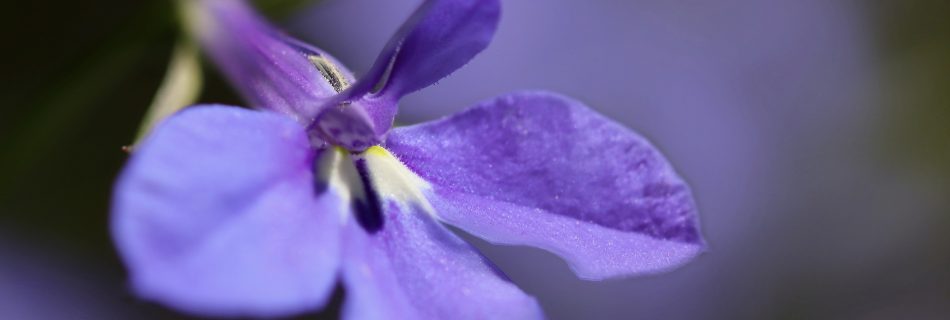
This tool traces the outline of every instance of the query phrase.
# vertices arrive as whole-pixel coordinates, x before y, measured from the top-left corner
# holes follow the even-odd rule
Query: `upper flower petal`
[[[343,319],[536,319],[544,316],[534,297],[527,295],[512,283],[471,246],[453,234],[420,207],[388,200],[384,200],[382,227],[372,233],[360,224],[350,223],[344,233],[344,251],[343,272],[347,295],[343,313]]]
[[[339,94],[324,101],[313,127],[321,130],[326,140],[355,152],[360,152],[369,146],[379,144],[392,126],[397,110],[397,102],[404,95],[432,84],[464,65],[489,44],[497,26],[500,14],[499,0],[426,0],[412,15],[389,41],[380,54],[370,71],[355,84]],[[340,118],[354,124],[347,130],[340,129]],[[334,133],[328,127],[334,127],[338,133]]]
[[[579,276],[589,280],[666,270],[686,262],[703,250],[704,244],[699,231],[695,206],[689,189],[659,152],[646,140],[620,125],[590,110],[580,103],[554,94],[537,92],[512,94],[486,102],[446,119],[414,126],[393,129],[385,146],[433,186],[431,201],[441,219],[492,242],[530,245],[549,250],[566,259]]]
[[[332,290],[339,265],[339,218],[345,205],[331,191],[317,196],[314,185],[314,155],[302,126],[279,114],[228,107],[214,106],[187,109],[164,122],[136,149],[115,186],[113,202],[112,231],[119,250],[129,269],[133,286],[139,295],[187,311],[211,315],[275,316],[316,308],[324,304]]]
[[[389,41],[380,54],[370,71],[342,95],[343,99],[347,100],[365,95],[379,85],[383,85],[377,95],[392,100],[430,85],[441,79],[462,66],[488,46],[495,31],[500,17],[500,4],[498,0],[426,0],[412,15]]]
[[[192,0],[183,2],[189,27],[199,40],[214,62],[252,106],[271,109],[290,115],[306,125],[320,112],[324,100],[340,91],[353,81],[352,75],[334,58],[315,48],[281,33],[260,16],[242,0]]]

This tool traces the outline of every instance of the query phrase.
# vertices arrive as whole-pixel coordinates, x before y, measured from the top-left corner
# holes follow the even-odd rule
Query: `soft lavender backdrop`
[[[469,66],[405,101],[399,121],[410,123],[447,115],[483,99],[516,89],[546,89],[567,93],[650,137],[693,186],[712,251],[683,269],[661,276],[604,282],[578,281],[562,261],[541,251],[476,243],[529,293],[537,295],[552,318],[785,319],[947,319],[950,314],[950,134],[950,62],[950,1],[715,0],[545,1],[505,0],[504,16],[495,42]],[[0,319],[173,319],[188,316],[135,298],[128,290],[127,276],[108,233],[110,189],[127,156],[119,147],[130,143],[165,71],[176,30],[172,1],[103,0],[95,2],[10,2],[0,33],[12,49],[0,51],[5,65],[0,98]],[[282,23],[340,58],[359,73],[365,71],[389,35],[419,0],[323,0]],[[210,68],[202,101],[244,104]],[[336,318],[333,310],[303,318]]]
[[[869,317],[881,310],[939,308],[940,288],[905,276],[927,267],[907,259],[907,249],[925,244],[927,227],[941,198],[928,191],[931,183],[873,159],[874,125],[880,121],[881,106],[875,100],[878,85],[867,11],[855,1],[564,1],[506,1],[496,41],[469,65],[431,88],[403,100],[399,121],[413,123],[453,113],[476,102],[514,89],[548,88],[581,99],[594,108],[652,138],[692,184],[712,251],[682,270],[662,276],[596,283],[577,280],[559,259],[536,250],[478,244],[528,292],[537,295],[552,318],[773,318],[782,314]],[[359,75],[368,68],[378,50],[415,3],[411,1],[328,0],[296,15],[289,28],[340,58]],[[906,300],[888,298],[894,289],[910,290],[915,305],[908,308]]]

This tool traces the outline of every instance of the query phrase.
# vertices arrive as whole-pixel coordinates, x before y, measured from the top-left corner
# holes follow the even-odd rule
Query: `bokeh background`
[[[399,123],[415,123],[450,114],[484,99],[519,89],[547,89],[578,98],[593,108],[651,138],[692,185],[711,251],[680,270],[657,276],[600,282],[579,281],[557,257],[535,249],[494,246],[476,239],[471,240],[527,292],[538,297],[548,316],[555,319],[946,319],[950,317],[950,63],[950,1],[717,0],[547,1],[506,0],[499,30],[492,45],[468,65],[446,79],[403,100]],[[127,155],[120,148],[130,143],[165,71],[178,30],[171,1],[100,1],[20,2],[6,4],[2,12],[3,69],[0,88],[0,319],[185,318],[189,317],[137,299],[126,291],[125,272],[108,235],[110,186]],[[367,69],[382,45],[418,1],[340,0],[308,1],[258,1],[266,13],[289,32],[332,53],[359,75]],[[207,67],[201,102],[241,103],[212,67]],[[303,317],[335,318],[335,308]]]

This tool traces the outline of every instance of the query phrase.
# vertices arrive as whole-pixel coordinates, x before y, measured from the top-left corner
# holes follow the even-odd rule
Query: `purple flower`
[[[535,299],[518,289],[482,255],[442,225],[447,223],[494,243],[536,246],[563,257],[580,277],[594,280],[664,271],[687,262],[705,249],[689,189],[658,151],[643,138],[568,98],[547,92],[519,92],[488,100],[451,117],[414,126],[391,128],[400,97],[430,85],[459,68],[487,46],[496,28],[500,10],[498,1],[426,0],[386,45],[372,69],[358,81],[329,54],[278,33],[239,0],[189,1],[190,23],[209,54],[243,95],[260,111],[223,106],[202,106],[186,109],[159,125],[137,148],[116,184],[113,208],[113,233],[139,295],[186,311],[211,315],[275,316],[322,308],[339,277],[346,291],[344,318],[539,318],[543,315]]]

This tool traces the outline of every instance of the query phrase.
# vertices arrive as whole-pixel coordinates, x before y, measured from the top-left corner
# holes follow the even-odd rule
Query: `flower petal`
[[[334,58],[315,48],[281,33],[255,12],[242,0],[202,0],[198,1],[183,1],[189,27],[200,41],[212,59],[243,96],[255,107],[272,109],[296,118],[300,123],[307,124],[320,112],[323,102],[354,81],[352,75]]]
[[[318,110],[322,112],[314,126],[321,127],[336,124],[335,119],[352,119],[351,123],[358,122],[358,130],[345,132],[343,136],[331,136],[328,140],[354,151],[363,151],[367,146],[377,144],[391,128],[398,108],[397,103],[402,96],[430,85],[441,79],[462,66],[488,46],[497,26],[500,15],[500,5],[498,0],[428,0],[422,3],[385,46],[370,71],[357,82],[339,94],[325,100]]]
[[[658,151],[646,140],[620,125],[592,111],[579,102],[550,93],[533,92],[511,94],[481,104],[449,118],[416,126],[393,129],[385,145],[410,168],[433,185],[431,201],[441,219],[478,236],[497,243],[531,245],[551,251],[566,259],[580,277],[594,279],[662,271],[685,263],[704,249],[693,199],[687,186]]]
[[[345,205],[331,191],[317,196],[314,186],[314,153],[301,126],[288,118],[274,113],[219,106],[189,108],[166,120],[136,149],[117,182],[113,202],[112,231],[119,250],[129,269],[133,287],[140,296],[190,312],[212,315],[276,316],[317,308],[324,304],[332,290],[339,265],[339,218]]]
[[[344,251],[343,272],[347,295],[343,313],[343,319],[535,319],[544,317],[535,299],[520,290],[473,248],[448,230],[421,208],[392,201],[385,201],[382,228],[371,233],[358,223],[349,223],[344,232]]]
[[[363,96],[383,81],[384,85],[378,94],[388,100],[395,100],[402,96],[430,85],[441,79],[462,66],[488,46],[495,31],[500,17],[500,4],[498,0],[426,0],[400,28],[383,49],[370,71],[356,84],[342,94],[344,101]]]

